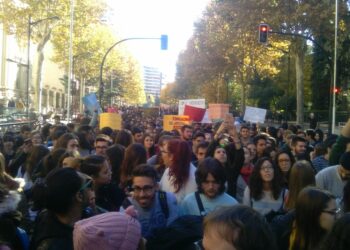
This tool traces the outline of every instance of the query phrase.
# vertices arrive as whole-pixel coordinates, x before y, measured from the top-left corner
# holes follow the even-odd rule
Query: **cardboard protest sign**
[[[188,125],[190,124],[190,120],[188,116],[169,115],[164,115],[163,118],[163,130],[168,131],[175,129],[179,130],[182,126],[186,124]]]
[[[205,108],[205,99],[187,99],[183,100],[179,100],[178,113],[178,115],[184,115],[184,111],[185,105],[189,105],[189,106],[201,108]]]
[[[253,107],[247,106],[245,111],[244,120],[247,121],[254,123],[263,123],[265,122],[266,110],[266,109],[257,108]]]
[[[100,129],[102,129],[104,127],[109,127],[113,129],[119,130],[122,129],[122,118],[120,114],[114,113],[101,113],[100,116]]]
[[[229,113],[229,104],[209,104],[209,118],[213,120],[222,119],[224,119],[226,114]]]
[[[195,107],[191,106],[186,104],[184,110],[184,115],[190,116],[189,117],[191,121],[193,121],[197,122],[201,122],[205,114],[206,110],[206,109]]]

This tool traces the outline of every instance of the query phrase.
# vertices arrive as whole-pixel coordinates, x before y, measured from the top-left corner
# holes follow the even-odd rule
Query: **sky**
[[[165,77],[165,82],[170,82],[174,80],[176,69],[176,63],[179,53],[186,49],[188,39],[192,36],[194,27],[193,24],[201,18],[202,14],[210,0],[107,0],[108,4],[112,9],[108,17],[109,21],[113,26],[114,30],[118,31],[118,35],[121,39],[133,37],[151,37],[157,38],[164,34],[168,35],[168,50],[160,50],[160,40],[136,40],[126,41],[124,44],[135,58],[139,61],[141,65],[159,68]]]

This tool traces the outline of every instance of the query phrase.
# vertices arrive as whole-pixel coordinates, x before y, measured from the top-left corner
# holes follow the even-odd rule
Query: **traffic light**
[[[268,38],[269,26],[266,24],[260,24],[259,27],[259,42],[262,43],[266,44],[268,42]]]
[[[340,88],[337,87],[333,89],[333,90],[335,94],[339,94],[340,92]]]
[[[161,35],[161,50],[167,50],[168,48],[168,36],[166,35]]]

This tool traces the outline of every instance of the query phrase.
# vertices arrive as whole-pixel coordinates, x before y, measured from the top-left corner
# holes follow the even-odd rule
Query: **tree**
[[[37,109],[38,107],[39,89],[42,73],[42,66],[45,58],[44,53],[45,46],[52,37],[60,37],[62,29],[67,31],[69,28],[69,22],[70,0],[21,0],[17,1],[7,0],[3,0],[3,6],[1,16],[6,31],[10,34],[15,34],[18,39],[23,42],[27,39],[28,25],[29,20],[32,20],[32,25],[30,25],[32,32],[31,40],[37,44],[37,54],[38,54],[36,78],[34,82],[36,98],[35,97]],[[99,19],[105,10],[105,3],[101,0],[94,1],[90,0],[77,0],[75,5],[74,20],[76,27],[82,26],[86,23],[96,23],[100,22]],[[60,21],[56,21],[58,17]]]

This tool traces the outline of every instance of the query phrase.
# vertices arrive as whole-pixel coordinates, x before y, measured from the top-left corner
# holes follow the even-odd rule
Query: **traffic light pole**
[[[103,69],[105,61],[107,56],[114,47],[119,44],[126,41],[133,40],[158,40],[160,39],[162,43],[161,44],[161,48],[163,49],[167,49],[167,35],[163,35],[159,38],[147,38],[143,37],[137,38],[139,37],[133,38],[126,38],[119,41],[112,45],[107,51],[104,56],[100,66],[99,86],[99,101],[102,108],[102,101],[104,89],[103,76]]]

